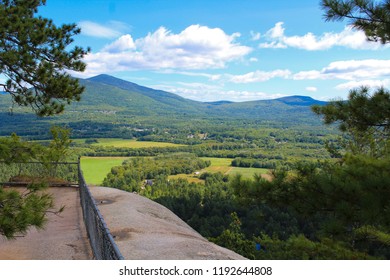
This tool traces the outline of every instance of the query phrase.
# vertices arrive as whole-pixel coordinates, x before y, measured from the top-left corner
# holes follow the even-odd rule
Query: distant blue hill
[[[220,101],[206,102],[204,103],[212,105],[218,105],[216,106],[221,105],[222,105],[234,103],[235,102],[222,100]]]
[[[293,95],[295,96],[290,96],[274,99],[276,100],[284,103],[289,105],[304,106],[320,105],[324,105],[328,102],[316,100],[310,97],[306,96]]]

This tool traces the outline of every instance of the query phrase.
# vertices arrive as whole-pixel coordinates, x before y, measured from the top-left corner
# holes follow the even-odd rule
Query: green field
[[[101,185],[103,181],[106,176],[110,171],[112,167],[121,165],[124,160],[128,159],[128,157],[81,157],[81,166],[85,180],[86,180],[87,184],[96,185]]]
[[[208,167],[202,170],[202,172],[209,172],[213,173],[220,172],[224,174],[228,174],[231,169],[232,169],[231,164],[232,159],[226,158],[216,158],[202,157],[203,160],[212,162],[211,163],[211,166]]]
[[[249,168],[233,167],[229,172],[228,174],[231,175],[240,174],[245,178],[253,178],[254,173],[255,174],[259,174],[264,175],[268,174],[269,170],[268,169],[258,168]]]
[[[226,174],[233,175],[239,173],[245,178],[252,178],[254,174],[267,174],[269,170],[268,169],[258,168],[252,168],[232,167],[231,165],[232,159],[228,158],[210,158],[204,157],[201,159],[206,160],[210,160],[211,162],[211,166],[204,169],[204,172],[220,172],[224,174]]]
[[[181,174],[177,175],[169,176],[170,179],[184,178],[191,182],[203,182],[197,177],[201,174],[207,172],[213,173],[220,172],[226,175],[230,175],[241,174],[245,178],[252,179],[255,174],[261,174],[265,178],[269,178],[267,174],[269,171],[268,169],[256,168],[250,168],[232,167],[231,164],[232,159],[226,158],[214,158],[202,157],[203,160],[209,160],[211,163],[211,165],[204,169],[198,171],[201,173],[199,175],[189,174]]]
[[[112,167],[121,165],[124,160],[128,159],[128,157],[81,157],[81,167],[83,171],[84,177],[87,183],[93,185],[101,185],[103,181],[106,176],[110,171]],[[210,158],[204,157],[201,159],[211,161],[211,166],[201,170],[199,170],[200,174],[205,172],[209,172],[213,173],[220,172],[227,175],[234,175],[239,173],[245,178],[252,178],[255,173],[265,175],[270,171],[268,169],[250,168],[246,168],[234,167],[230,166],[232,159],[226,158]],[[169,176],[170,179],[184,178],[191,182],[203,182],[198,177],[200,175],[188,174],[180,174],[178,175]]]
[[[129,139],[109,138],[98,138],[98,143],[94,143],[90,145],[95,146],[104,146],[108,147],[125,148],[139,148],[160,147],[174,147],[183,146],[185,145],[163,142],[142,141],[138,141],[135,139]],[[80,144],[85,143],[85,139],[74,139],[73,142]]]

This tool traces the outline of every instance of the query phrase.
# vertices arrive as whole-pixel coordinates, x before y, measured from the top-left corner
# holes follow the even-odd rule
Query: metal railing
[[[77,172],[78,162],[40,162],[36,161],[7,163],[3,161],[0,161],[0,185],[17,186],[24,186],[31,183],[44,182],[52,186],[78,186],[78,177]]]
[[[117,246],[99,210],[96,205],[95,201],[92,196],[86,183],[79,162],[78,169],[80,198],[83,215],[91,247],[94,254],[95,259],[102,260],[122,260],[124,259]]]
[[[78,162],[60,162],[50,163],[34,162],[12,163],[6,163],[0,160],[0,186],[26,186],[32,183],[41,181],[46,183],[50,186],[74,186],[79,187],[80,197],[80,202],[82,209],[84,221],[92,250],[95,259],[102,260],[120,260],[124,259],[117,246],[91,194],[83,176],[79,158]]]

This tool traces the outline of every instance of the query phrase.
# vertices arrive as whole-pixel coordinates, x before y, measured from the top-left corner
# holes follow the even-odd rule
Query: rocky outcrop
[[[168,209],[161,205],[139,195],[111,188],[99,187],[91,187],[90,190],[95,199],[107,225],[125,259],[148,260],[146,259],[187,260],[199,259],[204,260],[233,259],[246,259],[241,256],[225,248],[218,246],[204,238]]]

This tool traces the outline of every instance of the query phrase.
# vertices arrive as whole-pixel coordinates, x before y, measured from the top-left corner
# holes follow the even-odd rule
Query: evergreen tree
[[[67,24],[57,27],[52,20],[35,15],[38,11],[38,7],[45,4],[47,0],[0,0],[0,74],[5,75],[8,79],[4,84],[0,84],[3,90],[11,94],[16,105],[29,106],[40,116],[46,116],[61,113],[64,109],[65,104],[79,100],[84,89],[79,83],[66,72],[67,70],[84,71],[86,66],[81,60],[88,51],[80,47],[75,47],[70,51],[66,50],[73,41],[73,36],[80,33],[80,29],[74,24]]]
[[[53,206],[53,197],[45,192],[48,186],[44,177],[51,173],[53,166],[51,160],[58,162],[67,151],[67,138],[69,131],[55,127],[52,130],[53,139],[49,147],[45,147],[38,144],[24,141],[14,133],[11,137],[0,139],[0,174],[1,182],[8,181],[12,181],[15,177],[22,177],[31,182],[27,186],[26,190],[8,189],[0,186],[0,234],[8,238],[13,238],[17,235],[26,233],[30,226],[34,226],[38,228],[42,228],[46,220],[46,214]],[[48,172],[43,172],[40,169],[36,170],[33,167],[29,169],[25,163],[37,160],[41,160],[44,156],[49,156],[43,163]],[[63,208],[56,211],[54,212],[61,212]],[[38,176],[36,172],[40,172]],[[35,175],[32,176],[30,172]]]
[[[0,234],[9,239],[15,238],[19,234],[25,234],[30,226],[34,226],[41,229],[46,221],[46,215],[45,215],[49,208],[53,207],[53,200],[50,194],[40,192],[48,186],[40,182],[39,184],[31,184],[27,187],[27,191],[23,193],[16,190],[5,190],[0,187]],[[58,211],[61,212],[62,208]]]
[[[390,92],[384,88],[380,88],[372,92],[369,88],[365,87],[351,90],[348,101],[335,101],[331,102],[325,106],[315,106],[312,108],[315,113],[322,116],[325,124],[329,124],[338,123],[340,130],[345,133],[348,140],[344,148],[348,151],[354,154],[364,154],[378,158],[388,156],[390,145],[389,141],[390,131]]]
[[[390,42],[390,0],[384,0],[378,1],[370,0],[322,0],[322,6],[325,11],[325,19],[329,21],[332,20],[340,20],[349,19],[354,28],[364,31],[368,40],[375,41],[379,41],[384,44]]]

